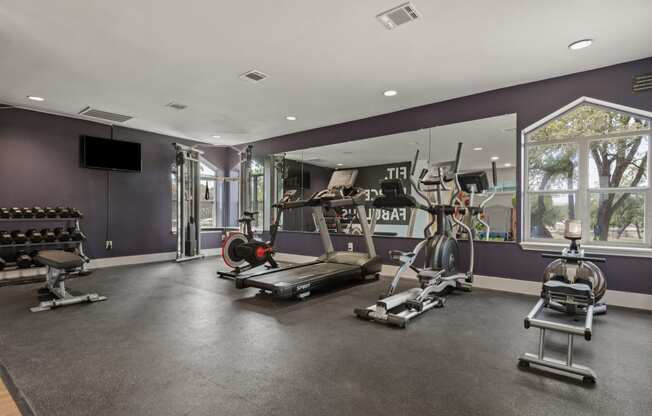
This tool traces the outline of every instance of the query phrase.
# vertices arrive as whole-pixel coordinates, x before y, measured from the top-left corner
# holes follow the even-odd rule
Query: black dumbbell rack
[[[59,241],[49,242],[43,242],[35,243],[29,242],[17,244],[0,244],[0,251],[12,250],[16,251],[23,248],[39,250],[51,247],[75,247],[75,252],[87,262],[90,260],[84,253],[83,247],[84,239],[80,240]],[[44,218],[0,218],[0,223],[54,223],[63,224],[65,228],[74,226],[75,230],[80,231],[79,217],[48,217]],[[30,283],[42,281],[45,275],[14,278],[7,278],[3,276],[4,272],[19,269],[15,264],[8,262],[6,267],[0,273],[0,286],[13,284]],[[84,264],[81,270],[76,274],[84,275],[89,273]],[[33,266],[29,268],[37,268],[41,266]],[[28,270],[27,268],[22,270]]]

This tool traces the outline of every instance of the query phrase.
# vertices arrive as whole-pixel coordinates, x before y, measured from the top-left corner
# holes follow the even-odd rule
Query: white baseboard
[[[539,296],[541,291],[541,283],[539,282],[479,275],[474,275],[474,287],[480,288],[528,295]],[[608,305],[637,309],[652,310],[652,295],[612,290],[608,289],[602,301]],[[276,259],[291,262],[305,262],[312,261],[317,257],[291,254],[279,253]],[[383,265],[381,274],[388,276],[393,276],[398,268],[396,265]],[[404,275],[405,278],[412,279],[416,279],[416,272],[409,270]]]
[[[141,255],[114,257],[92,259],[87,265],[88,269],[97,269],[111,267],[159,262],[170,261],[174,260],[176,256],[176,252],[166,252],[162,253],[156,253]],[[0,281],[45,275],[46,271],[44,267],[37,268],[21,269],[4,271],[0,272]],[[216,256],[221,255],[221,248],[214,248],[210,249],[204,249],[200,251],[205,256]]]
[[[538,296],[541,289],[541,284],[537,282],[480,275],[475,275],[474,287],[529,295]],[[176,252],[166,252],[142,255],[92,259],[88,266],[91,269],[169,261],[175,260]],[[652,295],[612,290],[607,290],[603,300],[608,305],[647,310],[652,310]],[[45,274],[45,268],[31,268],[0,272],[0,281],[41,275]],[[313,261],[316,257],[284,253],[277,253],[277,260],[296,263]],[[387,276],[391,276],[396,272],[398,265],[383,265],[381,273]],[[214,248],[200,251],[206,256],[216,256],[221,255],[221,248]],[[416,273],[409,269],[403,277],[410,279],[416,279]]]

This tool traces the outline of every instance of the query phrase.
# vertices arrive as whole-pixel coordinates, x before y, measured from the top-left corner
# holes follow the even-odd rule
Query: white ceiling
[[[458,141],[463,143],[460,170],[490,169],[492,156],[498,156],[497,166],[502,167],[507,163],[516,166],[516,114],[495,117],[379,137],[305,149],[286,153],[286,158],[328,168],[339,168],[372,166],[413,160],[417,149],[420,153],[419,160],[428,160],[432,163],[454,160]],[[479,146],[483,150],[473,150]]]
[[[209,142],[229,145],[352,120],[455,97],[652,56],[652,8],[649,0],[624,0],[617,3],[588,0],[563,1],[483,0],[451,1],[413,0],[424,18],[389,31],[376,20],[374,16],[404,0],[278,0],[222,1],[218,0],[170,1],[132,0],[88,1],[2,0],[0,6],[0,102],[74,115],[87,105],[136,117],[124,125]],[[271,76],[257,85],[243,80],[238,75],[255,67]],[[597,40],[592,47],[579,51],[567,50],[568,43],[588,36]],[[189,105],[186,110],[176,111],[163,106],[173,100]],[[35,103],[25,99],[28,94],[46,97],[45,103]],[[381,94],[385,89],[398,89],[398,96],[387,98]],[[296,115],[298,121],[285,121],[285,115]]]

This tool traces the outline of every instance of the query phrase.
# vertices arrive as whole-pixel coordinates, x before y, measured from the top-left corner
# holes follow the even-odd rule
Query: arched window
[[[589,98],[583,97],[527,128],[523,132],[523,235],[525,241],[554,241],[563,239],[563,224],[566,219],[581,219],[583,224],[583,239],[584,243],[633,246],[651,246],[651,234],[647,228],[651,215],[652,201],[648,175],[650,168],[650,113]]]

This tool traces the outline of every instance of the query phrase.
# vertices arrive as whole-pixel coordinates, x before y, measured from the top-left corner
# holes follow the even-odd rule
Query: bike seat
[[[259,213],[258,211],[244,211],[243,214],[244,216],[253,217]]]
[[[414,257],[416,253],[412,252],[407,252],[396,250],[390,250],[389,253],[390,257],[395,258],[403,256],[410,257]]]

